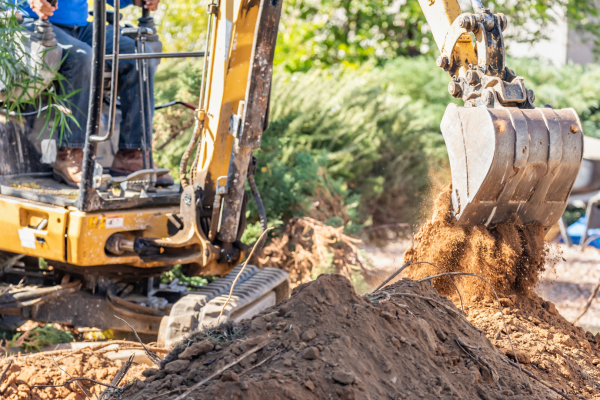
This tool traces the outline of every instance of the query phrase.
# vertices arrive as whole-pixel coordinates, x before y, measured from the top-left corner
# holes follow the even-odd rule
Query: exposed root
[[[293,286],[311,281],[323,273],[339,273],[351,279],[352,271],[359,271],[363,273],[368,273],[370,269],[357,246],[362,241],[343,234],[343,227],[335,228],[309,217],[293,218],[286,226],[282,237],[273,239],[271,243],[264,247],[259,258],[259,263],[264,266],[284,269],[290,273],[290,278]]]

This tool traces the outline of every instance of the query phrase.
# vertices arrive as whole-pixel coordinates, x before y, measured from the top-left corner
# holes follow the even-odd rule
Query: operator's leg
[[[72,186],[76,186],[80,183],[83,157],[83,149],[85,142],[85,135],[87,123],[87,111],[90,91],[92,50],[90,46],[78,39],[82,28],[78,27],[67,27],[52,25],[59,47],[63,48],[63,61],[58,71],[64,78],[61,82],[59,93],[68,95],[72,93],[67,99],[67,105],[71,110],[75,121],[69,118],[63,136],[58,138],[60,148],[53,167],[54,177]],[[33,20],[25,22],[24,27],[30,31],[34,29]]]
[[[121,104],[122,120],[120,128],[119,149],[113,162],[112,173],[122,175],[137,171],[143,168],[142,138],[143,136],[141,111],[142,101],[147,102],[146,98],[141,99],[139,92],[139,76],[135,60],[120,60],[119,65],[119,96]],[[145,123],[148,134],[146,140],[146,148],[150,150],[152,143],[152,119],[154,112],[154,84],[155,62],[148,62],[148,80],[150,110],[145,109]],[[135,54],[135,40],[121,35],[119,39],[119,54]],[[106,25],[106,54],[113,53],[113,25]],[[168,185],[173,183],[172,177],[166,175],[158,179],[157,185]],[[82,35],[82,40],[91,42],[91,28]],[[145,81],[143,89],[146,90]]]

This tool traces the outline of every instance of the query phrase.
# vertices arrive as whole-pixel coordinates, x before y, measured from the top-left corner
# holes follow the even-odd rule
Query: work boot
[[[66,185],[77,188],[81,182],[83,155],[83,149],[71,148],[65,148],[57,152],[56,159],[53,168],[53,176],[55,180],[64,182]]]
[[[113,175],[118,176],[125,176],[143,169],[143,152],[139,149],[127,149],[125,150],[119,150],[115,156],[112,166],[110,170]],[[156,186],[169,186],[174,184],[174,180],[171,175],[168,173],[157,178]]]

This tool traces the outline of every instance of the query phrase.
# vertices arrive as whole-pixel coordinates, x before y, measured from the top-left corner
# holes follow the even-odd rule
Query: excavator
[[[257,161],[253,155],[268,124],[273,63],[282,0],[224,0],[207,4],[208,19],[206,49],[200,53],[162,53],[152,20],[147,13],[140,18],[138,27],[126,27],[123,32],[137,39],[140,51],[134,55],[104,54],[105,23],[119,24],[118,4],[113,14],[107,14],[104,0],[96,0],[93,7],[94,29],[91,92],[81,187],[76,190],[53,180],[48,168],[55,146],[41,127],[41,110],[25,116],[3,115],[0,126],[0,238],[0,316],[126,332],[132,326],[139,334],[155,335],[160,345],[170,346],[188,332],[223,321],[236,321],[250,316],[289,297],[289,278],[284,271],[248,265],[241,274],[241,264],[252,246],[240,242],[246,225],[245,210],[251,196],[258,207],[263,231],[267,229],[266,213],[254,181]],[[465,102],[463,107],[450,103],[440,124],[451,164],[453,212],[458,224],[491,226],[510,221],[548,226],[556,223],[563,213],[583,158],[583,131],[574,109],[535,108],[533,92],[525,87],[524,80],[505,66],[503,35],[508,19],[483,7],[480,1],[473,0],[473,13],[462,13],[456,0],[419,0],[439,49],[438,66],[450,74],[449,93]],[[181,159],[180,184],[157,188],[157,178],[166,171],[154,167],[150,158],[147,168],[125,177],[112,177],[108,172],[117,116],[116,71],[107,66],[106,60],[136,59],[142,72],[148,61],[169,57],[204,57],[199,105],[194,111],[195,124],[193,136]],[[160,282],[159,276],[179,264],[187,276],[221,277],[202,287]],[[54,59],[51,26],[41,21],[30,39],[32,51]],[[237,277],[230,302],[228,295]]]
[[[77,190],[54,179],[50,167],[56,156],[56,142],[45,123],[45,109],[0,114],[0,280],[0,314],[4,321],[30,320],[117,331],[135,330],[139,335],[147,335],[167,346],[189,331],[219,321],[236,321],[250,316],[289,297],[289,277],[285,271],[248,265],[240,275],[241,263],[251,247],[241,242],[246,223],[246,206],[251,196],[257,203],[264,232],[267,227],[266,213],[253,178],[257,161],[252,154],[267,127],[274,52],[281,10],[281,0],[224,0],[207,4],[208,19],[206,49],[199,53],[164,53],[151,16],[145,9],[137,27],[122,27],[121,34],[136,39],[136,54],[105,54],[106,23],[120,26],[119,4],[108,14],[105,0],[96,0],[93,7],[92,78],[81,185]],[[195,125],[192,139],[183,156],[179,184],[157,186],[157,178],[169,171],[154,167],[151,154],[143,170],[116,178],[109,173],[120,119],[117,91],[118,60],[135,59],[141,84],[142,111],[149,115],[148,64],[162,58],[204,57],[199,106],[194,108]],[[44,77],[43,84],[51,84],[52,69],[62,58],[50,23],[38,19],[33,33],[24,39],[27,49],[39,61],[37,73]],[[165,285],[159,276],[179,265],[187,276],[222,277],[202,287],[191,287],[175,280]],[[244,188],[248,181],[253,195],[249,196]],[[228,299],[233,281],[237,279],[232,296]],[[5,89],[1,100],[10,101]]]

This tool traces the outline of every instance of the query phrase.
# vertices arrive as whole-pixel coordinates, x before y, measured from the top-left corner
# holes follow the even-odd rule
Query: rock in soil
[[[451,301],[439,295],[430,283],[421,283],[404,279],[373,295],[357,296],[348,278],[338,275],[321,275],[317,280],[296,287],[289,300],[262,312],[254,320],[269,320],[272,329],[255,329],[262,324],[247,320],[235,324],[227,323],[215,328],[193,333],[174,347],[164,360],[161,372],[190,347],[205,340],[216,340],[221,349],[194,356],[184,370],[173,374],[145,373],[146,380],[128,385],[117,399],[147,400],[161,394],[160,400],[173,399],[196,384],[212,376],[207,383],[193,390],[188,399],[410,399],[555,399],[555,395],[504,361],[507,357],[480,330],[473,326]],[[223,368],[247,355],[258,347],[256,360],[243,366],[240,361],[227,369]]]

